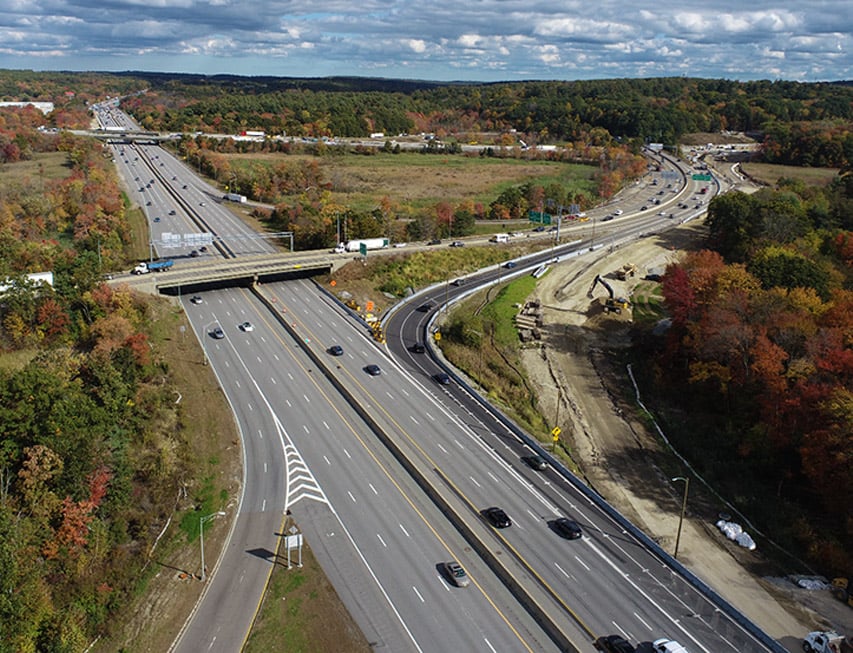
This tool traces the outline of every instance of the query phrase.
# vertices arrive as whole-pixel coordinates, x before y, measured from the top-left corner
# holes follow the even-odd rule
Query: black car
[[[328,353],[334,356],[341,356],[345,353],[341,345],[333,345],[328,349]]]
[[[198,250],[192,250],[190,253],[190,257],[194,257],[192,258],[198,257],[200,256],[200,252],[199,254]]]
[[[540,232],[540,233],[545,231],[545,227],[540,225],[533,229],[534,232]]]
[[[594,645],[597,650],[607,653],[636,653],[635,647],[628,642],[622,637],[618,635],[601,636],[595,640]]]
[[[483,517],[494,527],[500,529],[511,526],[511,521],[505,512],[500,507],[491,507],[482,511]]]
[[[442,385],[449,385],[451,382],[450,376],[447,373],[441,372],[434,375],[433,378],[436,382]]]
[[[506,269],[513,269],[517,266],[516,262],[512,261],[509,261],[505,263],[503,267]]]
[[[379,366],[375,364],[370,364],[364,367],[364,371],[368,374],[372,376],[378,376],[381,374],[381,370]]]
[[[425,353],[426,349],[424,344],[420,343],[414,343],[409,347],[409,351],[416,353],[421,354]]]
[[[602,218],[602,222],[605,222],[610,221],[614,219],[614,216],[612,215],[608,215]]]
[[[567,539],[578,539],[582,537],[582,530],[580,525],[575,521],[564,517],[560,517],[551,523],[553,530],[561,536]]]
[[[433,307],[433,304],[430,302],[425,302],[424,304],[420,305],[417,309],[417,311],[425,313],[430,311]]]
[[[429,241],[428,240],[427,245],[433,246],[431,245],[440,245],[442,241],[440,240],[442,239],[433,239]]]
[[[461,286],[465,284],[465,279],[463,278],[457,278],[450,284],[456,287],[457,287]]]
[[[544,471],[547,467],[547,462],[542,456],[538,455],[531,455],[522,457],[522,461],[532,468],[538,471]]]
[[[459,247],[464,247],[465,243],[461,241],[454,241],[450,243],[450,247],[458,248]]]

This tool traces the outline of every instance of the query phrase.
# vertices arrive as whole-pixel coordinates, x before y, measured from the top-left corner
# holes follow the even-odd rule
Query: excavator
[[[605,301],[604,306],[604,312],[613,312],[619,314],[630,307],[630,302],[625,298],[616,298],[613,288],[599,275],[596,276],[587,293],[588,298],[593,298],[596,285],[601,283],[610,295]]]

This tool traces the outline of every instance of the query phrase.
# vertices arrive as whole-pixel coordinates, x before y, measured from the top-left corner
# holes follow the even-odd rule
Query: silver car
[[[458,587],[467,587],[470,582],[468,575],[458,562],[454,561],[449,561],[444,563],[444,569],[452,583]]]

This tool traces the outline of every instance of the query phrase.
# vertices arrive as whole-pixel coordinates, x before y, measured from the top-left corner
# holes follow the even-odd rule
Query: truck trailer
[[[147,274],[153,272],[166,271],[173,266],[174,262],[171,260],[164,260],[160,261],[141,262],[130,272],[135,275]]]
[[[246,203],[248,198],[244,195],[233,193],[226,193],[223,197],[223,199],[230,201],[241,203]]]
[[[363,244],[367,250],[385,249],[389,247],[391,241],[387,238],[372,238],[368,239],[351,240],[345,243],[340,243],[335,249],[335,253],[345,253],[360,252],[362,244]]]

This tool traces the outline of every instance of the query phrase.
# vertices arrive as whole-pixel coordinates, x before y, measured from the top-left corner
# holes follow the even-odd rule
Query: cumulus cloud
[[[375,74],[453,80],[566,79],[679,75],[744,79],[777,78],[809,80],[850,79],[853,72],[853,17],[848,0],[825,0],[798,8],[776,0],[719,0],[712,4],[665,0],[598,0],[480,0],[474,4],[434,0],[430,3],[389,3],[385,0],[315,0],[310,4],[286,0],[42,0],[6,0],[0,19],[0,67],[78,70],[168,70],[287,75]]]

